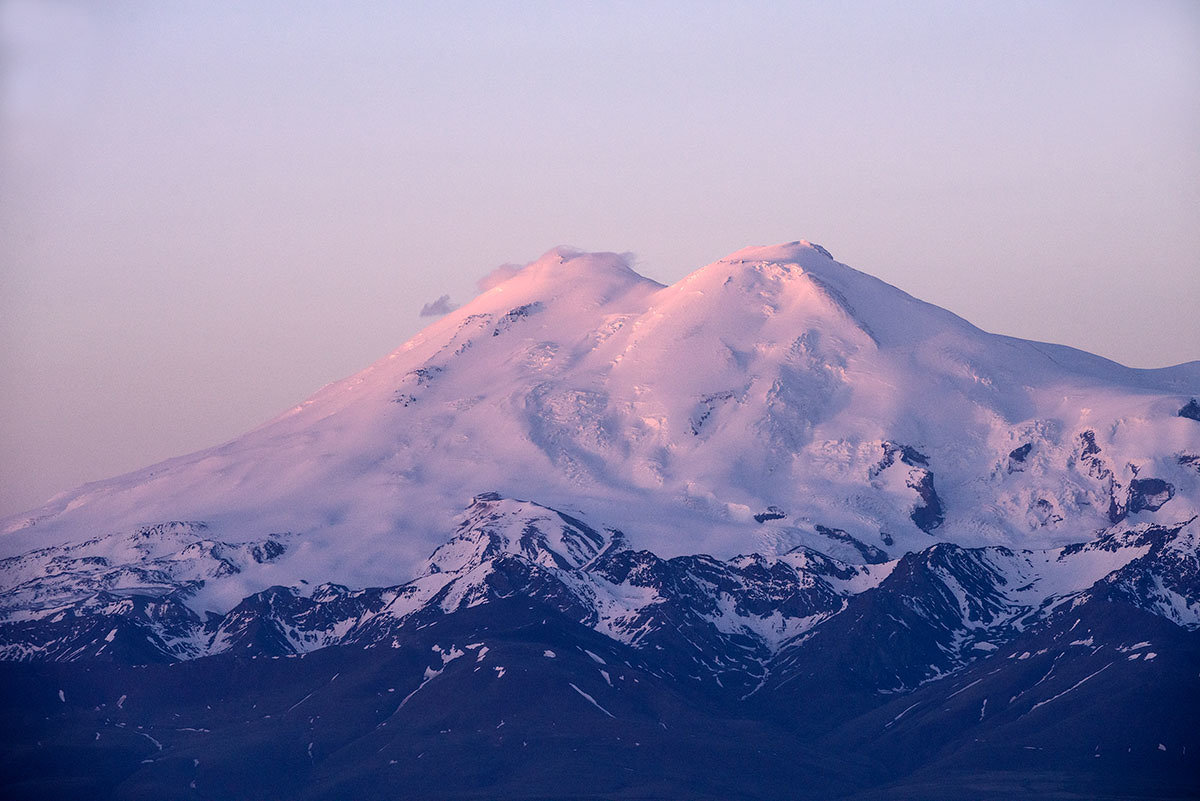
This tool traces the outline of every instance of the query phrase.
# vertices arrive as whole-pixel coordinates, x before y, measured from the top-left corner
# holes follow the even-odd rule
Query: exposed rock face
[[[1157,478],[1131,479],[1129,490],[1128,513],[1133,514],[1143,510],[1156,511],[1173,498],[1176,490],[1172,484]]]

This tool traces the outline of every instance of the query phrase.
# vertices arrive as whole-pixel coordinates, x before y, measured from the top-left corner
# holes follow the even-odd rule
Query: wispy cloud
[[[506,263],[495,268],[477,281],[477,286],[480,292],[485,292],[505,281],[517,274],[525,265]]]
[[[446,294],[429,303],[425,303],[422,307],[419,313],[419,317],[438,317],[443,316],[458,308],[458,304],[451,302],[449,295]]]

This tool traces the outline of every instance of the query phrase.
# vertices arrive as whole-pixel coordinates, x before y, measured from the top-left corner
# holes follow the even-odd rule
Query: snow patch
[[[573,683],[569,683],[569,686],[596,708],[608,717],[612,718],[616,717],[614,715],[598,703],[592,696],[581,689]]]

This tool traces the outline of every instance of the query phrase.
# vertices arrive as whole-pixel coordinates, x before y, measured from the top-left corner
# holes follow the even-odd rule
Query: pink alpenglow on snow
[[[62,494],[41,508],[5,521],[0,557],[170,521],[203,521],[206,537],[231,546],[281,535],[290,543],[282,557],[209,581],[194,603],[216,609],[270,585],[329,580],[353,586],[386,586],[413,578],[472,497],[485,493],[529,499],[622,529],[632,544],[660,554],[782,554],[804,544],[849,562],[889,560],[942,539],[962,545],[1049,549],[1088,539],[1118,519],[1169,524],[1200,512],[1200,475],[1179,454],[1200,454],[1200,426],[1176,412],[1200,393],[1200,362],[1155,370],[1135,370],[1068,347],[997,336],[837,261],[820,246],[802,242],[743,249],[666,287],[633,272],[625,255],[555,249],[522,268],[506,267],[484,280],[482,294],[434,322],[393,353],[234,441]],[[429,306],[450,309],[448,297]]]

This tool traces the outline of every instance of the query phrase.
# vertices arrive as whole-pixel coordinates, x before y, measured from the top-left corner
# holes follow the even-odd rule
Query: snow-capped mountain
[[[201,605],[219,612],[266,585],[330,581],[359,586],[394,584],[411,578],[471,497],[486,492],[533,500],[625,531],[631,545],[666,557],[704,552],[724,560],[745,552],[779,555],[802,544],[851,563],[897,557],[940,540],[966,546],[1053,547],[1076,542],[1125,519],[1169,525],[1197,514],[1200,474],[1188,459],[1200,454],[1200,425],[1178,413],[1200,392],[1200,362],[1159,370],[1132,370],[1072,349],[993,335],[835,261],[819,245],[798,244],[742,250],[666,288],[635,274],[620,256],[555,250],[425,330],[397,351],[245,436],[215,448],[81,488],[6,523],[2,556],[177,520],[204,521],[214,541],[259,542],[289,531],[297,544],[261,570],[239,572],[224,593],[210,586]]]
[[[666,288],[634,273],[622,256],[555,250],[425,330],[389,357],[228,444],[75,490],[5,524],[0,540],[0,671],[28,691],[0,701],[61,750],[86,730],[119,738],[106,764],[152,796],[186,798],[199,780],[211,797],[271,797],[277,787],[229,772],[242,748],[277,749],[295,763],[275,780],[321,779],[289,790],[293,797],[389,797],[391,785],[360,778],[386,768],[426,795],[530,797],[531,787],[586,796],[601,785],[648,798],[664,753],[695,763],[678,777],[700,797],[838,797],[904,780],[915,795],[934,797],[922,779],[1003,758],[1034,773],[1064,765],[1094,793],[1106,788],[1095,763],[1138,792],[1185,787],[1200,755],[1200,421],[1200,363],[1136,371],[1070,348],[996,336],[837,262],[821,247],[802,242],[740,251]],[[494,752],[493,774],[433,785],[424,753],[477,760]],[[1093,750],[1046,737],[1078,697],[1100,710],[1077,724]],[[127,709],[102,695],[131,680],[156,701]],[[582,746],[633,766],[617,780],[576,755]],[[141,763],[120,731],[132,724],[158,748]],[[750,760],[760,778],[727,786],[720,771]],[[1004,782],[968,792],[969,776],[947,797],[1012,795]],[[32,779],[24,770],[0,764],[0,787]],[[216,749],[194,733],[218,731],[227,745]],[[730,745],[729,729],[746,737],[746,751]],[[186,669],[197,690],[163,667]],[[203,759],[221,768],[193,775]]]

